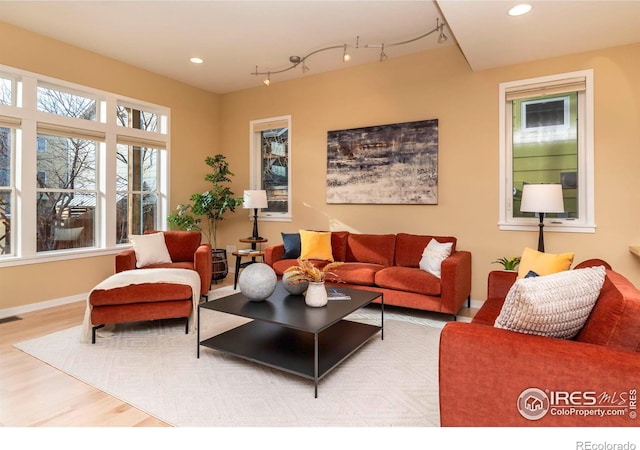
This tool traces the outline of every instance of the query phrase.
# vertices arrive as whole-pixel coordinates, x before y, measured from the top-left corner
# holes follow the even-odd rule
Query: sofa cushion
[[[301,248],[300,259],[314,259],[330,261],[334,261],[331,242],[331,232],[321,232],[304,230],[300,230]]]
[[[371,286],[375,285],[375,274],[386,267],[382,265],[369,263],[351,262],[347,262],[331,270],[334,273],[338,276],[338,280],[333,280],[333,276],[328,278],[332,281],[337,281],[349,284],[367,286]]]
[[[551,275],[520,279],[516,281],[508,293],[501,311],[495,322],[495,327],[525,333],[566,339],[570,339],[576,336],[582,328],[597,300],[605,277],[605,267],[599,266],[556,273]]]
[[[520,263],[518,267],[518,278],[524,278],[530,270],[541,276],[548,275],[567,270],[570,268],[574,258],[574,253],[551,254],[537,251],[530,248],[525,248],[521,257]]]
[[[434,296],[440,296],[442,291],[440,279],[429,273],[415,268],[394,266],[387,267],[377,272],[375,278],[375,284],[380,287],[385,288]]]
[[[395,250],[395,234],[355,234],[351,233],[348,237],[347,242],[348,242],[346,258],[345,262],[359,262],[377,264],[385,266],[389,266],[393,265],[394,254]]]
[[[200,231],[190,231],[170,230],[163,232],[167,248],[173,262],[193,262],[195,253],[201,245],[202,236]]]
[[[420,269],[425,271],[439,278],[441,277],[441,265],[443,260],[450,256],[453,243],[450,242],[446,243],[439,243],[436,239],[432,239],[423,251],[423,255],[419,264]]]
[[[151,264],[170,263],[172,262],[165,240],[164,234],[161,232],[142,235],[130,235],[129,239],[132,244],[136,255],[136,267],[141,268]]]
[[[301,242],[300,233],[287,233],[281,232],[282,237],[284,246],[284,252],[283,259],[296,259],[300,257],[301,251]]]
[[[333,256],[335,261],[339,261],[343,262],[346,261],[346,255],[348,244],[348,236],[351,234],[347,231],[331,231],[331,243]]]
[[[576,338],[577,341],[612,347],[632,351],[640,351],[640,293],[631,282],[618,273],[608,270],[599,298],[586,323]]]
[[[430,241],[435,238],[441,243],[451,242],[452,246],[451,253],[455,252],[457,239],[455,237],[445,236],[436,236],[418,235],[403,233],[396,234],[395,256],[394,260],[396,266],[413,267],[418,268],[421,259],[423,251]]]

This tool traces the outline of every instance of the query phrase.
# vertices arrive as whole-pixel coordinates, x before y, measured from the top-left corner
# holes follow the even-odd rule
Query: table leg
[[[197,342],[196,340],[197,348],[197,357],[199,360],[200,352],[200,308],[198,305],[197,312]]]
[[[236,288],[238,279],[241,263],[241,258],[240,256],[236,256],[235,274],[234,279],[234,291]]]
[[[381,340],[385,339],[384,338],[384,294],[381,294]]]
[[[318,394],[318,384],[319,362],[319,351],[318,346],[319,336],[317,332],[314,335],[314,389],[315,391],[314,398],[317,398]]]

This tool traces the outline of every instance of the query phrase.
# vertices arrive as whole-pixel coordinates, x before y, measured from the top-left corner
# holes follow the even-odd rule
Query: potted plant
[[[186,204],[180,204],[176,207],[176,211],[168,216],[168,221],[172,227],[182,230],[191,230],[204,232],[208,243],[212,245],[212,260],[214,265],[212,279],[217,280],[225,278],[228,272],[226,249],[218,249],[217,244],[218,223],[224,219],[223,215],[228,211],[235,212],[235,207],[242,204],[243,198],[235,198],[234,194],[226,184],[232,181],[230,177],[234,175],[230,170],[224,155],[218,153],[213,157],[208,156],[204,162],[211,168],[211,172],[206,174],[204,179],[212,184],[212,188],[204,192],[193,194],[190,198],[192,203]],[[208,226],[203,228],[202,223],[205,219]]]
[[[511,258],[503,257],[491,262],[503,265],[504,270],[510,271],[514,271],[520,262],[521,258],[516,256]]]

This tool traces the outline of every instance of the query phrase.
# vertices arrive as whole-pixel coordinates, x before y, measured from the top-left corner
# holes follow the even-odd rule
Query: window
[[[167,212],[169,125],[169,109],[164,107],[6,67],[0,66],[0,266],[21,264],[102,254],[128,242],[130,234],[141,234],[146,230],[163,228]]]
[[[274,118],[250,121],[251,144],[250,148],[251,180],[252,189],[265,189],[267,193],[268,208],[259,211],[259,217],[264,220],[291,220],[291,178],[289,169],[291,162],[290,139],[290,116],[283,116]]]
[[[10,231],[12,227],[12,213],[14,209],[15,200],[14,171],[13,167],[14,153],[15,131],[13,128],[2,126],[0,121],[0,258],[3,255],[11,255],[13,247]]]
[[[544,229],[550,231],[595,232],[594,213],[593,103],[593,74],[591,70],[505,83],[500,85],[500,229],[507,230],[537,230],[538,219],[536,214],[519,212],[523,185],[531,183],[540,184],[553,183],[562,185],[565,213],[548,214]]]
[[[158,219],[159,180],[160,176],[158,162],[159,150],[135,145],[117,144],[117,188],[116,243],[128,243],[128,236],[132,234],[142,234],[146,230],[152,229],[156,226]]]

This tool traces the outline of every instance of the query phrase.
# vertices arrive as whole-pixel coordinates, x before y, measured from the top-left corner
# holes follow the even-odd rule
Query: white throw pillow
[[[425,247],[419,266],[421,270],[428,272],[439,278],[441,277],[441,265],[443,260],[450,256],[453,243],[440,243],[435,239],[431,239],[426,247]]]
[[[133,246],[136,257],[136,267],[139,268],[152,264],[171,263],[172,261],[168,251],[163,233],[157,233],[142,235],[130,235],[129,239]]]
[[[549,275],[520,279],[515,282],[508,293],[501,311],[494,324],[495,328],[501,328],[528,334],[532,334],[566,339],[570,339],[577,335],[584,325],[597,301],[604,281],[606,271],[603,266],[569,270]]]

